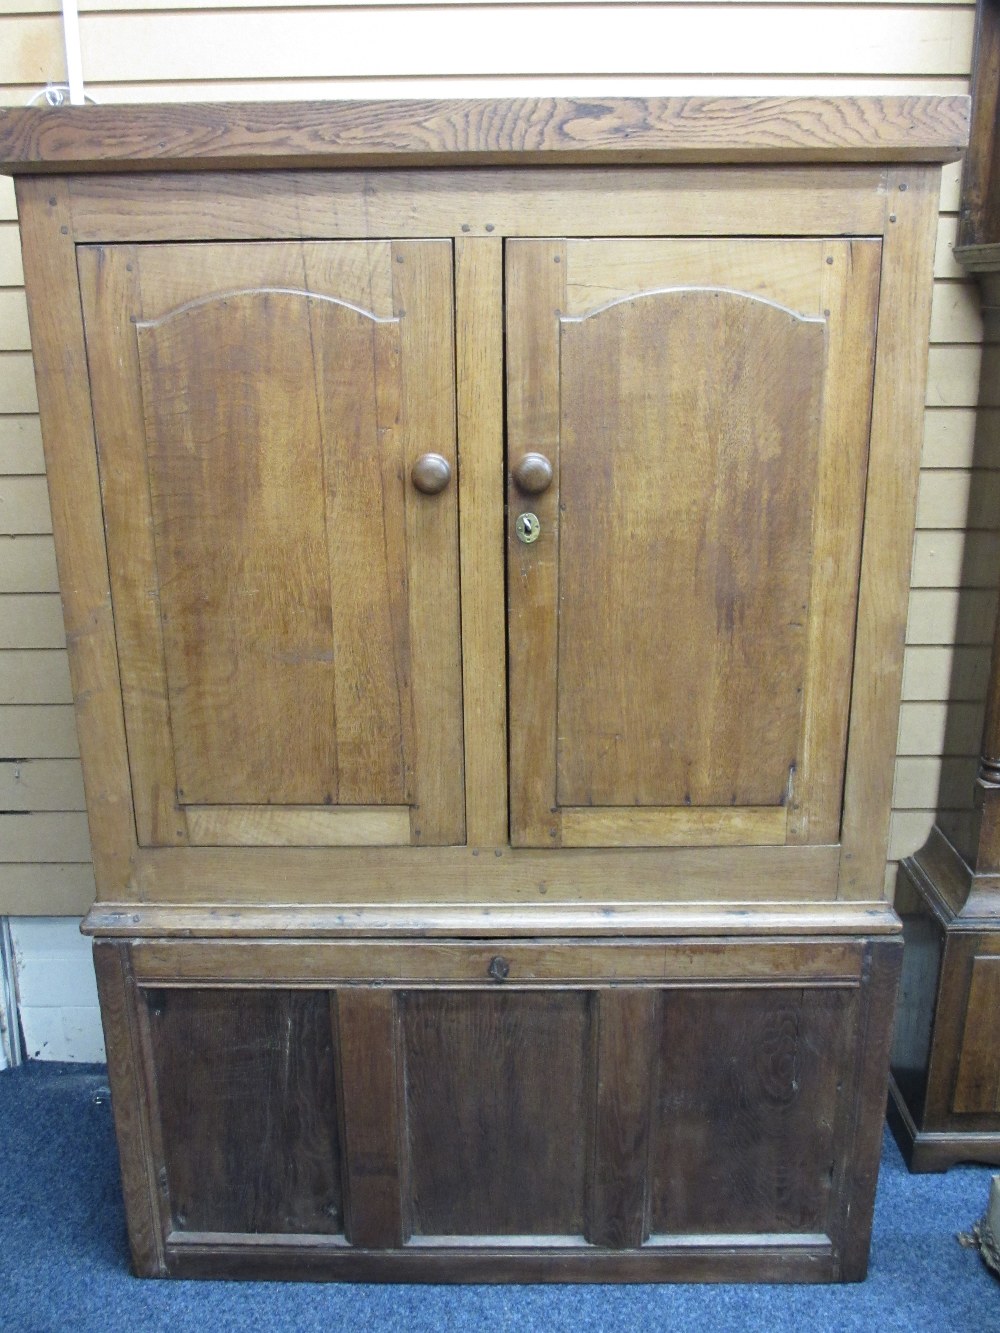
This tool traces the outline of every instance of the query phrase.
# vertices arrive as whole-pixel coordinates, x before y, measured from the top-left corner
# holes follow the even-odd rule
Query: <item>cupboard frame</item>
[[[940,163],[954,159],[967,138],[967,98],[665,99],[0,110],[0,169],[15,174],[30,322],[98,894],[84,929],[93,935],[134,1265],[143,1274],[309,1276],[427,1280],[737,1279],[858,1280],[867,1263],[900,942],[884,884],[925,383]],[[819,845],[521,849],[509,846],[505,603],[504,246],[509,238],[746,237],[874,238],[881,247],[877,330],[840,839]],[[453,255],[463,707],[467,845],[444,847],[144,847],[136,833],[76,250],[79,245],[411,238],[448,239]],[[564,997],[588,991],[592,1096],[574,1131],[585,1136],[592,1226],[585,1249],[560,1238],[439,1237],[418,1247],[404,1243],[406,1095],[400,1068],[377,1055],[398,1046],[396,994],[466,996],[472,1021],[492,996]],[[344,1178],[358,1177],[348,1238],[175,1234],[149,1030],[157,993],[202,988],[220,994],[243,986],[277,996],[295,988],[331,991]],[[649,1183],[643,1183],[663,996],[679,990],[704,996],[707,1034],[723,1030],[728,992],[761,995],[760,1012],[780,1030],[788,996],[824,986],[851,990],[849,1010],[822,1059],[828,1143],[807,1164],[830,1172],[830,1214],[824,1235],[753,1234],[753,1227],[646,1241]],[[681,1089],[696,1106],[703,1087]]]

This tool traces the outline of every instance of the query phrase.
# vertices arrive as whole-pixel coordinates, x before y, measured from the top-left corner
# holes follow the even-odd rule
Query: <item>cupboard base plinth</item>
[[[881,1140],[889,1041],[901,946],[898,937],[773,937],[752,939],[404,941],[219,940],[95,940],[95,953],[134,1270],[144,1276],[289,1278],[361,1281],[849,1281],[865,1276]]]
[[[744,1237],[720,1238],[716,1245],[664,1244],[624,1253],[581,1246],[576,1252],[561,1246],[533,1245],[529,1247],[491,1246],[487,1237],[481,1244],[457,1245],[448,1249],[415,1246],[387,1252],[358,1250],[329,1244],[279,1244],[218,1241],[206,1237],[202,1243],[167,1244],[166,1276],[184,1278],[426,1283],[739,1282],[831,1282],[838,1279],[830,1243],[800,1244],[795,1237],[767,1244]]]

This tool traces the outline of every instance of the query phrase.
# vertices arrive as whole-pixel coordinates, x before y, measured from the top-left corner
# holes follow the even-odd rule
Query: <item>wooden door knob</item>
[[[520,459],[513,469],[514,480],[520,491],[529,494],[540,494],[548,488],[553,478],[553,468],[551,463],[542,453],[528,452]]]
[[[437,453],[427,453],[420,456],[413,465],[411,472],[411,479],[415,488],[424,494],[433,495],[442,492],[449,483],[451,475],[451,467],[447,459]]]

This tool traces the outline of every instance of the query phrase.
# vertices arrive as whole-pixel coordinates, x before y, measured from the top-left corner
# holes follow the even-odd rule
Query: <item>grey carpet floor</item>
[[[137,1281],[129,1272],[110,1109],[102,1067],[35,1063],[0,1074],[0,1329],[5,1333],[53,1333],[125,1330],[173,1333],[253,1333],[257,1330],[377,1330],[382,1333],[546,1331],[576,1333],[652,1330],[845,1330],[990,1333],[1000,1329],[1000,1285],[974,1252],[960,1247],[954,1237],[984,1213],[992,1170],[962,1166],[939,1176],[909,1176],[893,1141],[886,1135],[878,1192],[870,1273],[866,1283],[849,1286],[402,1286]]]

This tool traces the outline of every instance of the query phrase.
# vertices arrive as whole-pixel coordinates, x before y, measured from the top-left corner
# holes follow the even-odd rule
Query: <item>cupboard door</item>
[[[507,248],[511,825],[515,846],[575,846],[828,843],[839,837],[868,438],[880,252],[877,240],[650,240],[511,241]]]
[[[443,488],[427,494],[410,475],[423,454],[439,455],[456,472],[451,244],[447,241],[83,246],[79,258],[138,836],[141,845],[448,844],[465,840],[456,480],[437,465]]]

